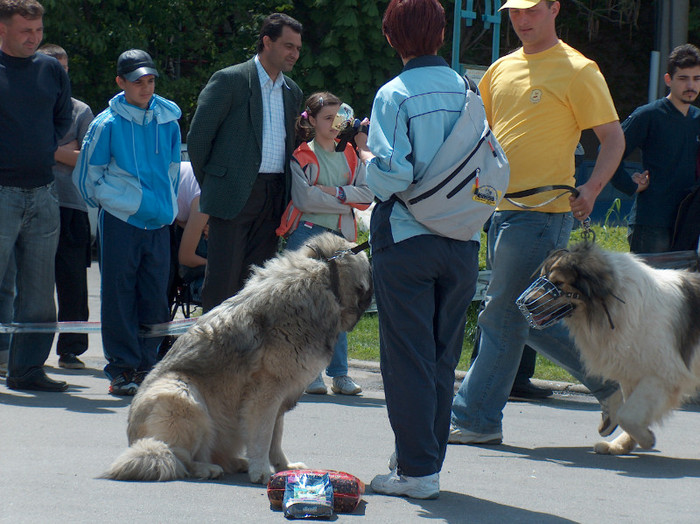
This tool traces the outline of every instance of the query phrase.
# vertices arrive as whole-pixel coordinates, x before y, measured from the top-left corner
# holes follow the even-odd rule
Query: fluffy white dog
[[[682,403],[684,396],[693,394],[700,385],[700,275],[683,270],[655,269],[644,263],[636,255],[603,251],[590,243],[581,243],[568,250],[559,250],[551,254],[543,263],[541,275],[559,290],[547,311],[567,311],[564,321],[573,337],[589,372],[619,382],[624,396],[624,402],[617,412],[618,423],[625,431],[611,442],[598,442],[594,451],[604,454],[627,454],[637,445],[650,450],[655,444],[655,437],[649,426],[659,422]],[[545,321],[540,312],[539,322]]]

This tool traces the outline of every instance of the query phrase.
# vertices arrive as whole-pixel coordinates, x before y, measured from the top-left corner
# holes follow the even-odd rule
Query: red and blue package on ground
[[[315,503],[322,499],[318,496],[321,492],[328,493],[328,487],[325,492],[318,486],[324,486],[325,480],[320,480],[327,476],[330,485],[332,497],[330,507],[334,513],[352,513],[358,505],[364,493],[365,485],[360,479],[348,473],[334,470],[310,470],[291,470],[279,472],[272,476],[267,487],[268,498],[273,509],[286,509],[285,494],[290,484],[290,497],[294,497],[294,485],[297,491],[295,502],[298,506],[296,510],[302,513],[305,509],[300,502],[303,496],[309,496],[308,500]],[[302,484],[298,482],[304,477]],[[317,517],[322,515],[308,515]]]

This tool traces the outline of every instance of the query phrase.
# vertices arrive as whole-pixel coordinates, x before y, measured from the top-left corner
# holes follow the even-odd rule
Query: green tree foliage
[[[402,64],[394,51],[390,48],[381,32],[381,18],[389,0],[370,1],[366,0],[298,0],[291,14],[304,24],[304,49],[293,75],[306,94],[321,90],[329,90],[354,108],[357,116],[368,116],[376,89],[400,71]]]
[[[195,108],[198,94],[214,71],[245,60],[254,54],[261,20],[267,13],[292,9],[292,3],[276,0],[42,0],[46,9],[45,22],[45,41],[60,44],[67,50],[70,60],[70,75],[75,96],[86,101],[97,112],[105,108],[109,99],[118,91],[115,81],[117,56],[125,50],[134,47],[146,50],[152,55],[159,69],[160,75],[157,84],[158,93],[177,102],[183,110],[183,129],[185,133]]]
[[[368,116],[375,91],[401,70],[402,63],[381,34],[381,18],[389,0],[42,0],[45,7],[45,41],[62,45],[69,52],[73,90],[76,97],[86,101],[95,112],[101,111],[118,89],[115,83],[117,57],[124,50],[135,47],[147,50],[155,59],[161,74],[157,84],[158,93],[177,102],[183,110],[182,128],[185,135],[196,106],[197,96],[213,72],[251,57],[255,53],[260,23],[270,12],[286,12],[304,24],[303,52],[291,75],[307,95],[318,90],[330,90],[354,107],[357,116]],[[652,47],[655,3],[638,0],[576,0],[563,3],[558,23],[561,37],[583,53],[597,61],[607,79],[622,118],[646,101],[649,53]],[[461,61],[467,63],[488,65],[491,57],[491,33],[477,22],[472,28],[464,28],[461,44]],[[454,0],[443,0],[447,18],[446,41],[440,53],[450,61]],[[501,55],[520,45],[504,15],[501,33]],[[700,35],[700,10],[693,1],[689,21],[691,41]],[[476,1],[474,9],[483,9],[484,2]]]
[[[244,61],[255,54],[261,20],[271,12],[285,12],[298,19],[305,26],[303,51],[298,63],[291,75],[307,94],[323,88],[335,92],[354,107],[359,115],[369,114],[372,99],[377,88],[400,70],[401,64],[381,34],[381,17],[388,0],[298,0],[45,0],[45,41],[62,45],[70,56],[70,74],[75,96],[87,102],[97,112],[105,108],[109,99],[118,91],[115,81],[117,58],[122,51],[134,47],[147,50],[156,61],[160,74],[157,84],[158,93],[177,102],[183,110],[183,135],[187,130],[196,106],[197,96],[214,71]]]

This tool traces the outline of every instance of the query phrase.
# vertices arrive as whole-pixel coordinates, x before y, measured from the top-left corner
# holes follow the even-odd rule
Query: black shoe
[[[15,390],[28,390],[54,392],[62,392],[68,390],[68,384],[63,381],[57,381],[50,378],[46,375],[43,369],[35,369],[18,378],[16,377],[8,377],[6,380],[8,388]]]
[[[138,390],[138,385],[134,380],[135,372],[123,372],[113,379],[111,380],[109,388],[109,393],[113,395],[122,396],[134,396]]]
[[[529,380],[521,383],[515,383],[512,388],[510,394],[511,398],[531,400],[529,399],[542,399],[550,397],[553,393],[552,389],[540,387],[533,384]]]
[[[137,384],[139,386],[142,384],[149,372],[149,371],[140,370],[135,372],[133,378],[133,382]]]
[[[71,369],[84,369],[85,365],[74,353],[69,353],[64,355],[59,356],[58,364],[60,368]]]

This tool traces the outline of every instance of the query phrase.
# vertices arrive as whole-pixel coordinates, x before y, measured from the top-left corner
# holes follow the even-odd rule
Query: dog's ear
[[[554,264],[567,254],[570,252],[564,248],[560,248],[551,251],[540,265],[531,276],[534,277],[545,275],[550,273]]]
[[[609,265],[605,259],[603,252],[591,242],[586,241],[575,245],[571,250],[571,268],[576,274],[574,285],[581,293],[591,300],[605,300],[614,290],[614,276]]]
[[[572,283],[572,287],[574,287],[579,293],[581,295],[586,298],[588,302],[592,301],[594,292],[594,287],[595,283],[591,281],[590,275],[585,272],[579,271],[575,271],[574,280]]]
[[[352,245],[342,237],[330,232],[325,232],[310,239],[306,246],[310,250],[309,255],[310,258],[327,261],[339,252],[350,247]]]

